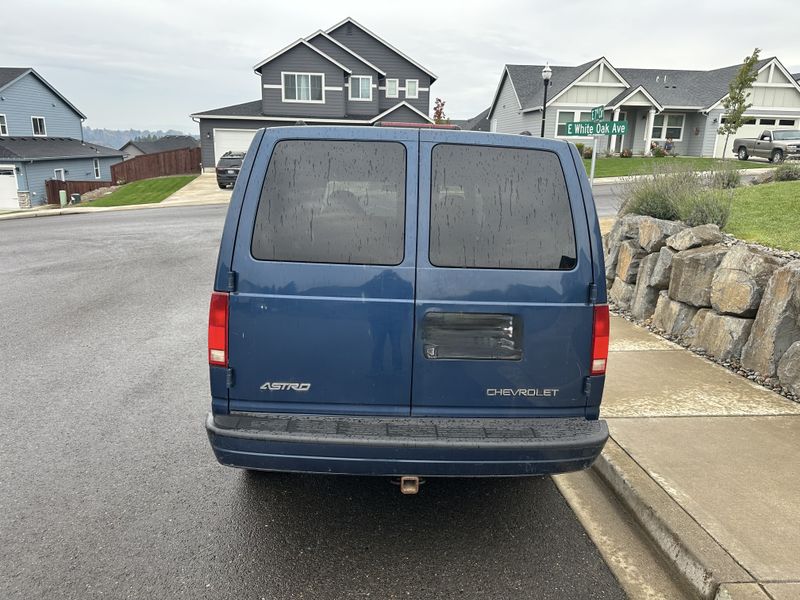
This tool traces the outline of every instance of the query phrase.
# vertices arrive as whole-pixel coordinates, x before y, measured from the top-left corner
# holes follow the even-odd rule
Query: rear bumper
[[[600,453],[608,437],[608,429],[605,421],[592,421],[581,418],[490,419],[334,417],[270,414],[258,415],[209,415],[206,420],[206,428],[213,451],[221,464],[241,468],[275,471],[357,475],[478,476],[517,476],[552,474],[584,469],[590,466]]]

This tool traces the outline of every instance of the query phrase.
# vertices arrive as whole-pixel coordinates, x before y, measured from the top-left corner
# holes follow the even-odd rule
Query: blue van
[[[406,477],[412,484],[421,476],[523,476],[580,470],[593,464],[608,436],[607,425],[598,418],[605,377],[609,328],[601,236],[589,183],[575,146],[565,142],[528,137],[430,128],[297,126],[260,130],[254,137],[234,189],[223,232],[209,317],[209,355],[212,409],[205,422],[211,445],[220,464],[255,470]]]

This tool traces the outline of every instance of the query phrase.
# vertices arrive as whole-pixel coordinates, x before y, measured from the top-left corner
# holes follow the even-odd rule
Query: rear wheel
[[[784,158],[782,150],[776,149],[771,153],[771,162],[778,164],[782,162]]]
[[[739,160],[746,161],[749,157],[747,150],[744,146],[743,146],[738,149],[737,156]]]

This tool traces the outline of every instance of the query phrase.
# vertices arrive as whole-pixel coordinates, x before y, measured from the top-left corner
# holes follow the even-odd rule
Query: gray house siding
[[[504,74],[496,104],[493,111],[490,115],[490,120],[496,121],[496,132],[503,133],[517,134],[524,130],[524,121],[520,107],[511,82],[507,75]]]
[[[309,48],[301,44],[293,48],[262,67],[262,113],[269,116],[283,116],[340,118],[345,116],[345,74],[342,69]],[[300,102],[282,102],[282,88],[264,88],[263,85],[282,85],[281,72],[324,73],[324,88],[337,88],[336,90],[328,89],[324,91],[324,103]]]
[[[54,178],[54,169],[64,168],[65,172],[65,180],[89,181],[95,180],[93,162],[93,158],[76,158],[47,161],[25,162],[16,163],[20,171],[17,176],[17,184],[20,191],[31,191],[31,205],[41,205],[47,202],[45,186],[46,181]],[[119,162],[122,158],[106,157],[100,159],[101,181],[111,181],[111,166]]]
[[[383,44],[351,23],[345,23],[329,33],[329,35],[387,73],[386,77],[399,79],[399,87],[404,88],[406,79],[417,79],[419,83],[419,98],[415,99],[406,98],[405,92],[401,91],[398,98],[386,99],[385,90],[381,90],[381,97],[379,105],[380,112],[389,108],[404,100],[425,114],[429,114],[430,108],[430,92],[421,90],[429,90],[431,85],[431,79],[429,75]]]
[[[3,90],[1,95],[4,99],[0,101],[0,113],[6,116],[9,136],[33,136],[31,116],[45,117],[47,137],[66,137],[82,139],[82,128],[80,116],[77,114],[35,76],[29,73],[18,81]]]

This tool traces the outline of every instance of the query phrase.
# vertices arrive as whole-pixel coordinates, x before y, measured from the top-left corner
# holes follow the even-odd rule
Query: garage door
[[[736,152],[732,145],[735,138],[756,138],[766,129],[780,128],[787,129],[796,129],[800,123],[800,117],[752,117],[747,119],[744,125],[738,130],[736,134],[732,134],[729,139],[726,157],[730,158],[735,156]],[[722,157],[725,140],[726,135],[718,135],[717,137],[713,156],[718,158]]]
[[[214,129],[215,165],[225,152],[231,151],[246,152],[257,130],[225,129]]]
[[[17,195],[17,180],[15,175],[13,166],[0,165],[0,209],[18,209],[19,205]]]

